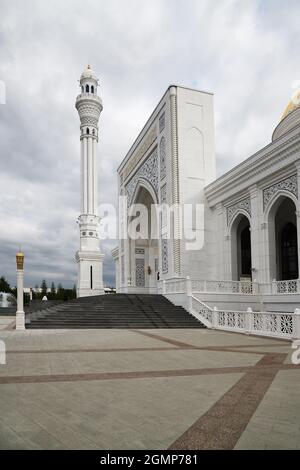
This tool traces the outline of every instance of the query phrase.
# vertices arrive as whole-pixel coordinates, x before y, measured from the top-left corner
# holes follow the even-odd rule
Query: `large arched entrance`
[[[270,267],[270,275],[272,279],[282,280],[297,279],[299,275],[298,260],[297,224],[295,203],[288,197],[280,196],[276,201],[270,211],[269,216],[269,245]]]
[[[248,218],[243,214],[239,214],[234,221],[231,228],[231,251],[232,257],[231,261],[232,271],[232,280],[251,280],[251,276],[252,272],[251,267],[252,267],[251,256],[251,240],[250,223]]]
[[[130,219],[133,224],[135,233],[133,233],[130,242],[131,285],[136,288],[141,292],[156,292],[157,284],[157,274],[159,270],[159,249],[157,233],[157,221],[154,198],[145,186],[140,185],[137,190],[133,205],[133,215]]]

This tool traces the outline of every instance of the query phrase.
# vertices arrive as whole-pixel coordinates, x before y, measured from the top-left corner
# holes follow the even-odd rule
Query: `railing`
[[[212,328],[236,332],[289,339],[300,338],[300,309],[296,309],[294,313],[257,312],[253,312],[250,307],[247,311],[234,311],[218,310],[215,306],[213,309],[203,303],[193,296],[189,296],[188,304],[190,313],[205,324],[207,327]]]
[[[192,279],[192,291],[199,293],[224,293],[248,295],[257,294],[268,294],[272,295],[289,294],[300,294],[300,279],[279,281],[273,280],[272,282],[264,283],[259,283],[255,281],[238,281],[216,280],[217,281],[209,280]],[[165,282],[168,284],[169,280]]]
[[[170,279],[166,281],[163,281],[163,292],[166,294],[171,294],[186,293],[187,285],[186,286],[187,279],[185,278],[173,278],[175,279]]]
[[[196,298],[192,296],[191,295],[190,313],[191,313],[195,316],[201,321],[208,327],[211,327],[213,322],[213,312],[211,308]]]
[[[296,309],[293,313],[269,312],[254,312],[249,307],[247,311],[219,310],[215,307],[211,308],[193,295],[194,292],[214,292],[214,289],[220,288],[222,292],[230,292],[238,288],[240,294],[243,286],[247,282],[229,281],[210,281],[192,280],[188,278],[177,278],[165,280],[159,282],[159,292],[168,296],[172,301],[172,295],[179,294],[183,305],[185,305],[190,314],[194,316],[209,328],[224,330],[249,334],[289,339],[300,338],[300,309]],[[276,281],[276,286],[282,289],[281,282],[287,288],[291,289],[290,281]],[[247,287],[243,293],[249,294],[253,292],[255,283],[247,283],[252,285]]]
[[[286,294],[299,294],[300,292],[300,282],[299,278],[294,280],[287,280],[279,281],[273,280],[272,282],[266,283],[260,283],[259,286],[259,293],[262,294],[271,294],[275,295]]]
[[[193,292],[221,293],[251,294],[258,292],[258,283],[250,281],[221,281],[199,280],[192,280],[192,288]]]
[[[300,281],[298,280],[286,280],[284,281],[273,281],[272,285],[273,287],[273,293],[280,294],[290,294],[299,293],[300,291]]]

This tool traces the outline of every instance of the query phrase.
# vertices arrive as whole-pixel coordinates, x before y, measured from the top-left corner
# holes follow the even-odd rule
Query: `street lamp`
[[[24,256],[23,252],[19,251],[16,255],[17,273],[17,301],[16,324],[16,330],[25,330],[25,324],[24,301]]]

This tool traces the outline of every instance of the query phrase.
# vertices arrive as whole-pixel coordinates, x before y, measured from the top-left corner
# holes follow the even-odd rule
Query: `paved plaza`
[[[300,366],[291,365],[291,346],[289,342],[209,330],[176,329],[138,330],[34,330],[19,332],[6,329],[0,332],[0,338],[5,342],[7,350],[7,365],[0,365],[0,449],[300,449]]]

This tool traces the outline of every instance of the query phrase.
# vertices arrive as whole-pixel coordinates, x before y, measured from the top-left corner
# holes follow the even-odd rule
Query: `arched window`
[[[92,134],[95,135],[95,129],[93,129]]]
[[[89,93],[90,90],[89,85],[86,85],[86,93]]]
[[[84,93],[84,86],[81,87],[82,93]]]
[[[89,128],[87,128],[86,132],[89,136],[89,133],[90,135]]]
[[[94,93],[94,86],[92,84],[91,89],[91,93]]]

